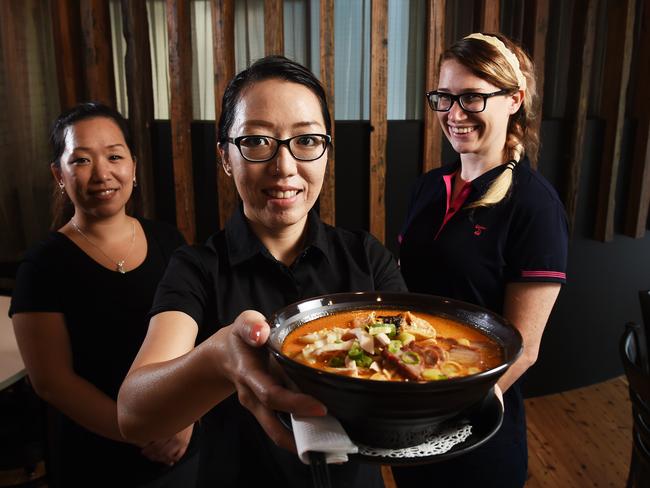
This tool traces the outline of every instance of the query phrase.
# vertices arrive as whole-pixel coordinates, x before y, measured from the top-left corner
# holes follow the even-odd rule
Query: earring
[[[63,182],[61,181],[59,181],[58,184],[60,191],[62,195],[65,195],[65,186]]]
[[[137,181],[135,175],[133,178],[133,186],[134,188],[138,186]]]

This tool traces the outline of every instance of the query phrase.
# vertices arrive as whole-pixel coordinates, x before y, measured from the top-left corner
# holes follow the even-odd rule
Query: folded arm
[[[544,330],[549,317],[560,290],[560,283],[543,283],[511,283],[507,285],[505,294],[503,315],[514,324],[521,334],[523,339],[523,352],[520,357],[499,380],[498,385],[504,392],[531,366],[536,362]]]
[[[118,429],[116,402],[74,371],[69,337],[63,315],[59,313],[28,312],[15,314],[12,318],[16,339],[31,382],[37,394],[64,414],[85,428],[99,435],[117,441],[126,442]]]

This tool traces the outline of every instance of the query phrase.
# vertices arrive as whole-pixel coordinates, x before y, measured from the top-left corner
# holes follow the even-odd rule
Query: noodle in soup
[[[383,381],[412,381],[419,382],[443,380],[475,374],[495,367],[503,362],[503,351],[495,341],[474,328],[453,320],[422,313],[383,310],[345,312],[323,317],[307,323],[292,331],[283,342],[282,351],[285,355],[305,365],[333,373],[360,378]]]

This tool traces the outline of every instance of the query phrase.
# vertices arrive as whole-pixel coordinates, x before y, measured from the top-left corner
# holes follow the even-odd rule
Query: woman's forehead
[[[311,89],[303,85],[283,80],[271,79],[254,83],[244,89],[237,104],[233,126],[266,126],[270,127],[319,126],[324,128],[324,122],[319,99]]]
[[[491,83],[473,73],[471,70],[455,59],[448,59],[443,62],[440,69],[440,73],[438,85],[438,89],[444,89],[449,90],[462,88],[465,91],[489,89],[496,88]]]

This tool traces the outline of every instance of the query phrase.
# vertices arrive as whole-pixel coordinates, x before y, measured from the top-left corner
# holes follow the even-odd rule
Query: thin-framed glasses
[[[503,89],[492,93],[476,93],[472,92],[455,95],[445,92],[431,91],[426,94],[430,108],[435,111],[446,112],[450,110],[454,102],[458,102],[461,108],[465,111],[471,113],[478,113],[484,111],[486,107],[487,99],[496,96],[508,94],[508,90]]]
[[[228,138],[226,141],[235,145],[244,159],[250,162],[265,162],[273,159],[276,155],[281,145],[286,145],[294,159],[305,162],[313,161],[319,159],[325,152],[328,146],[331,142],[331,136],[323,134],[301,134],[296,136],[282,140],[274,137],[263,135],[247,135],[234,138]]]

